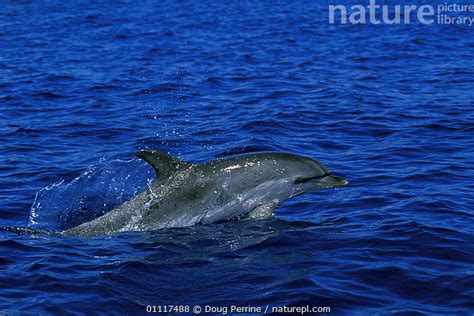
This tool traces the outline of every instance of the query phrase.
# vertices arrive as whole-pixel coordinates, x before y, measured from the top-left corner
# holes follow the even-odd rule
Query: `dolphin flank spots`
[[[148,188],[127,202],[98,218],[63,232],[66,236],[97,236],[129,231],[146,231],[172,227],[180,227],[211,223],[245,215],[252,219],[266,218],[272,215],[275,207],[282,201],[301,194],[324,188],[340,187],[349,183],[344,179],[333,176],[323,164],[311,158],[287,153],[257,153],[221,159],[202,164],[194,164],[182,161],[163,152],[151,150],[137,152],[137,156],[148,162],[157,171],[157,179],[150,184]]]

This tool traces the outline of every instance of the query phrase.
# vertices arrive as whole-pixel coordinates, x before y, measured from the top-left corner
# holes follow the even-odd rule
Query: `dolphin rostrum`
[[[211,223],[246,215],[250,218],[259,219],[270,217],[273,213],[276,206],[282,201],[301,194],[324,188],[339,187],[348,184],[346,180],[332,175],[324,165],[312,158],[286,153],[258,153],[220,159],[202,164],[195,164],[184,162],[163,152],[152,150],[139,151],[136,155],[149,163],[156,170],[157,178],[145,190],[124,204],[95,219],[63,232],[62,235],[96,236],[128,231],[146,231],[172,227],[180,227]]]

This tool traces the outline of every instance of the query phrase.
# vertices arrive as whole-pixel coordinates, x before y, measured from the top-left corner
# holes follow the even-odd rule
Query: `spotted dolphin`
[[[311,158],[288,153],[256,153],[220,159],[202,164],[184,162],[163,152],[152,150],[139,151],[136,155],[149,163],[156,170],[157,178],[145,190],[120,206],[95,219],[63,232],[62,235],[75,236],[97,236],[129,231],[147,231],[173,227],[181,227],[212,223],[247,215],[251,219],[260,219],[270,217],[279,203],[292,197],[319,189],[345,186],[348,182],[344,179],[331,175],[329,170],[321,163]]]

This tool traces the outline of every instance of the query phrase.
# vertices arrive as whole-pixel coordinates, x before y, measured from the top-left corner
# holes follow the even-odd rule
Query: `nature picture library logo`
[[[446,2],[438,4],[425,4],[421,5],[407,4],[379,4],[374,0],[370,0],[368,4],[356,4],[352,5],[338,4],[330,4],[328,8],[329,10],[329,24],[404,24],[419,23],[426,24],[461,25],[472,26],[474,23],[474,4],[468,4],[450,3]]]

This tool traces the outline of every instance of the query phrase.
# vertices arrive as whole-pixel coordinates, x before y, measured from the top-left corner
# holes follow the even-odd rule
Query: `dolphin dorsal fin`
[[[144,160],[150,164],[154,169],[159,177],[163,179],[169,178],[172,174],[181,169],[191,165],[191,164],[180,160],[172,156],[167,153],[155,150],[141,150],[136,153],[136,156]]]

